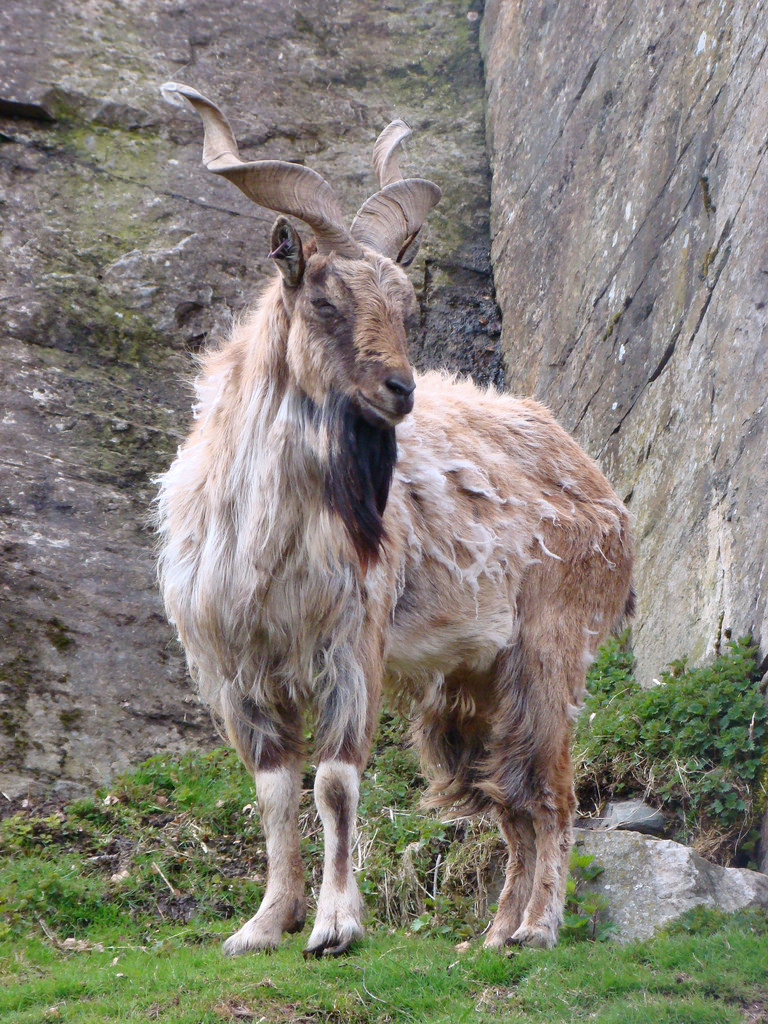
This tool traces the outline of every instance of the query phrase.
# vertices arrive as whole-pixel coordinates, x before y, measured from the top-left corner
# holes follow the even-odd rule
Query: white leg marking
[[[351,851],[359,793],[359,773],[353,765],[339,761],[325,761],[319,766],[314,785],[315,800],[324,829],[324,856],[323,879],[318,900],[316,920],[304,955],[337,955],[346,951],[353,942],[362,936],[362,902],[352,869]]]
[[[262,824],[265,833],[268,865],[266,889],[258,912],[224,943],[223,950],[226,955],[235,955],[251,950],[275,948],[281,940],[283,932],[300,930],[304,923],[305,907],[303,869],[299,849],[298,816],[300,789],[300,776],[298,768],[281,767],[270,771],[255,771],[254,776]]]

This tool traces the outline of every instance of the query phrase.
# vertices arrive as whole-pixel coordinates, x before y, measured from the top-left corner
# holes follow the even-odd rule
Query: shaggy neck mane
[[[324,497],[327,504],[341,519],[351,539],[363,570],[376,563],[386,536],[383,519],[397,456],[395,429],[391,427],[377,428],[366,421],[349,399],[337,393],[330,393],[321,406],[304,394],[301,401],[309,418],[328,438],[327,456],[325,462]]]

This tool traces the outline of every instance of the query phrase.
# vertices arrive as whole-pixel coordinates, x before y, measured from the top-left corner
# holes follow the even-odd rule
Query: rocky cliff
[[[157,600],[148,514],[154,491],[152,477],[168,465],[189,421],[190,397],[183,380],[193,374],[193,354],[244,308],[273,269],[265,258],[272,216],[202,169],[199,120],[162,104],[158,86],[168,79],[184,80],[222,103],[248,156],[303,160],[329,178],[350,218],[375,187],[369,156],[375,135],[393,116],[405,116],[416,130],[404,167],[439,181],[445,193],[413,272],[421,303],[422,325],[414,362],[446,365],[499,382],[498,326],[489,264],[489,177],[483,130],[483,77],[477,42],[479,16],[455,0],[369,4],[361,0],[247,0],[228,6],[208,0],[91,0],[85,3],[10,0],[0,12],[0,282],[2,357],[0,436],[0,790],[11,796],[36,788],[73,790],[104,780],[155,751],[209,741],[213,730],[189,692],[184,665]]]
[[[750,631],[768,652],[768,594],[766,590],[768,442],[768,239],[765,111],[768,107],[768,60],[765,4],[568,0],[487,0],[482,31],[487,80],[487,126],[493,173],[492,222],[494,272],[503,319],[502,347],[510,388],[540,396],[601,464],[636,517],[639,612],[633,633],[640,674],[647,682],[671,659],[688,652],[695,661],[712,654],[728,638]]]
[[[768,648],[766,596],[766,307],[768,239],[764,112],[768,107],[765,4],[487,0],[481,31],[493,182],[491,213],[494,268],[504,325],[500,342],[491,278],[479,0],[397,0],[381,6],[358,0],[245,0],[233,6],[206,0],[64,1],[10,0],[0,12],[0,281],[2,357],[0,443],[0,790],[15,796],[33,788],[73,790],[103,780],[156,750],[210,741],[211,726],[189,692],[184,665],[157,600],[148,516],[155,475],[167,466],[188,422],[194,354],[250,301],[272,269],[264,258],[271,216],[200,168],[200,123],[161,103],[157,87],[167,79],[183,80],[215,98],[228,111],[246,155],[304,160],[332,181],[350,217],[373,188],[369,147],[389,118],[404,115],[416,128],[406,167],[435,179],[445,190],[413,272],[423,321],[413,354],[417,365],[445,365],[544,399],[600,462],[637,517],[639,607],[634,636],[642,675],[649,679],[681,652],[703,659],[732,635],[750,630]]]

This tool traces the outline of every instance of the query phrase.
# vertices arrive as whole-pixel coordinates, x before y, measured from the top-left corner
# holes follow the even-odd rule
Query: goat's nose
[[[416,384],[411,376],[393,375],[385,381],[386,387],[397,397],[401,399],[407,399],[413,394]]]

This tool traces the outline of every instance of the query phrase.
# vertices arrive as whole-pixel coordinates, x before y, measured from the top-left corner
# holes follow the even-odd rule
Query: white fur
[[[315,923],[307,945],[309,951],[340,946],[345,948],[363,935],[362,916],[363,904],[353,872],[351,853],[357,805],[359,797],[359,774],[352,765],[338,761],[325,761],[318,768],[314,786],[316,803],[324,829],[324,860],[323,879],[318,899]],[[327,799],[328,787],[334,784],[344,789],[350,810],[350,837],[342,844],[338,832],[338,824],[333,808]],[[345,867],[343,878],[337,878],[337,863],[339,858],[343,859]]]

